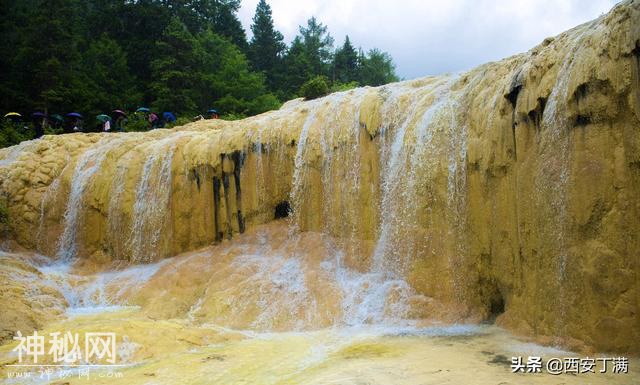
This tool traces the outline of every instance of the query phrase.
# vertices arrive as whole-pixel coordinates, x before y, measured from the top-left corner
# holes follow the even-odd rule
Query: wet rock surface
[[[541,341],[583,351],[640,352],[640,234],[640,70],[637,51],[640,38],[640,1],[624,1],[606,15],[545,41],[528,52],[460,74],[425,78],[373,88],[357,89],[306,102],[295,99],[276,111],[240,121],[200,121],[180,128],[142,133],[52,135],[0,151],[0,191],[7,201],[10,223],[3,235],[13,244],[63,261],[78,259],[98,270],[126,264],[157,264],[169,257],[211,245],[238,242],[261,225],[286,216],[286,227],[270,234],[265,243],[302,233],[319,254],[306,260],[285,253],[281,268],[316,271],[325,259],[335,261],[336,249],[344,253],[337,266],[376,278],[366,285],[384,288],[394,303],[409,303],[401,318],[479,321],[495,319],[499,325]],[[11,263],[3,267],[3,287],[18,294],[0,297],[14,309],[1,315],[3,335],[18,322],[37,329],[62,299],[55,293],[27,299],[25,287],[9,272],[31,270]],[[189,284],[173,274],[166,282],[148,283],[159,288],[171,281],[175,296],[146,295],[144,289],[127,299],[157,317],[184,317],[203,293],[181,292]],[[342,310],[320,302],[317,309],[296,310],[269,324],[276,329],[323,327],[342,317]],[[204,310],[192,313],[196,320],[226,322],[239,327],[258,320],[264,309],[251,305],[238,314],[219,299],[204,299]],[[193,287],[223,292],[226,277],[208,273]],[[330,285],[317,293],[286,292],[295,282],[283,282],[283,305],[298,295],[332,296]],[[234,273],[246,278],[260,269],[260,262],[247,258]],[[316,246],[313,233],[333,238],[331,251]],[[355,313],[354,321],[374,323],[376,316]],[[180,269],[186,277],[195,268],[187,263]],[[298,318],[307,312],[321,315],[314,319]],[[260,289],[250,285],[232,295]],[[224,252],[217,249],[215,256],[224,262]]]

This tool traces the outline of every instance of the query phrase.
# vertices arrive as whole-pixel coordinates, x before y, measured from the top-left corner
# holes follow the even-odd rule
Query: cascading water
[[[83,202],[85,189],[89,186],[95,173],[99,171],[110,150],[119,146],[126,139],[123,137],[105,137],[93,147],[85,152],[78,161],[73,175],[67,206],[64,216],[64,230],[58,244],[57,257],[63,260],[67,261],[76,257],[78,249],[77,238],[79,230],[80,218],[83,208]]]
[[[383,319],[397,322],[408,315],[408,298],[414,294],[404,278],[409,268],[407,264],[416,247],[400,234],[415,233],[418,222],[416,212],[420,204],[416,201],[418,180],[432,180],[432,176],[423,174],[433,172],[432,168],[437,164],[438,151],[432,142],[437,129],[430,124],[440,116],[451,100],[450,89],[457,78],[443,79],[428,94],[412,93],[407,112],[401,115],[406,117],[398,122],[390,122],[382,127],[396,127],[393,138],[388,149],[381,148],[381,154],[387,166],[381,169],[382,188],[380,233],[374,250],[372,267],[369,276],[371,288],[363,298],[355,313],[360,320],[372,318],[379,322]],[[397,100],[390,94],[383,109],[385,115],[392,115],[390,110],[397,109]],[[382,317],[385,302],[392,298],[392,317]],[[425,102],[431,102],[425,106]]]
[[[173,158],[176,147],[176,140],[180,137],[180,133],[154,143],[144,164],[141,176],[136,189],[132,226],[128,245],[131,251],[131,260],[138,263],[155,261],[164,256],[166,240],[162,236],[171,233],[164,230],[169,224],[167,216],[171,213],[169,208],[172,188],[172,170]]]
[[[205,120],[167,130],[136,133],[50,135],[0,152],[0,196],[11,221],[0,226],[11,237],[1,247],[22,247],[18,253],[0,253],[0,299],[10,315],[0,317],[1,363],[16,362],[9,331],[114,330],[125,351],[126,383],[253,383],[278,384],[435,383],[547,382],[551,376],[515,377],[501,363],[509,356],[579,355],[516,340],[499,327],[474,324],[488,321],[523,335],[570,348],[635,354],[638,350],[636,237],[638,202],[637,110],[638,46],[636,35],[640,8],[637,2],[624,2],[608,15],[544,42],[530,51],[454,76],[432,77],[342,92],[309,101],[292,100],[279,110],[239,121]],[[566,383],[622,384],[639,377],[637,372],[629,375],[605,374],[562,377]],[[52,259],[23,250],[52,254]],[[10,365],[0,365],[1,378]],[[461,361],[474,370],[461,370]]]
[[[380,148],[380,154],[383,166],[381,168],[381,191],[379,235],[373,255],[373,271],[397,277],[401,272],[403,256],[397,253],[397,244],[392,243],[393,238],[400,241],[398,231],[404,224],[403,214],[397,206],[401,200],[399,197],[406,198],[400,182],[406,167],[405,139],[406,131],[414,121],[425,98],[418,89],[414,89],[407,95],[397,91],[388,96],[383,107],[383,121],[381,131],[383,136],[392,135],[392,139],[388,145],[386,137]],[[407,110],[399,114],[400,97],[409,98]],[[399,115],[401,117],[399,121],[395,121]]]
[[[306,184],[305,150],[310,130],[316,119],[319,101],[312,101],[314,108],[310,109],[298,136],[296,152],[294,160],[294,171],[290,196],[292,216],[291,223],[291,233],[292,235],[301,229],[301,218],[306,191],[308,188]]]
[[[591,31],[588,29],[572,38],[569,48],[560,65],[557,78],[546,103],[541,125],[551,133],[550,139],[558,149],[546,157],[542,157],[542,165],[540,172],[536,177],[537,188],[550,198],[550,202],[536,202],[544,208],[547,204],[555,214],[551,223],[546,226],[549,230],[546,238],[553,243],[557,254],[554,258],[557,269],[556,283],[558,294],[553,305],[557,309],[558,317],[555,323],[557,339],[566,335],[567,306],[572,301],[568,297],[566,285],[567,263],[569,248],[567,237],[568,228],[568,207],[569,199],[567,190],[571,176],[570,162],[571,140],[568,134],[570,125],[567,114],[569,94],[569,80],[578,59],[575,54],[589,37]]]

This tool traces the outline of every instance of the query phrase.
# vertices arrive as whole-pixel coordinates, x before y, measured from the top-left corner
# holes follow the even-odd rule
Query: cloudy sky
[[[284,34],[287,44],[298,34],[298,25],[304,25],[309,17],[315,16],[328,27],[337,44],[342,44],[347,33],[353,43],[366,49],[377,47],[391,54],[397,66],[397,74],[407,79],[428,75],[465,70],[488,61],[496,60],[527,50],[548,37],[606,13],[617,1],[609,0],[395,0],[267,0],[272,8],[276,28]],[[249,35],[251,22],[258,0],[242,0],[240,18]]]

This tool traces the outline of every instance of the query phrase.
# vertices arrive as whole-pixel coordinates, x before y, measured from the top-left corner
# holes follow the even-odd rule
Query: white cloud
[[[400,1],[376,0],[267,0],[272,8],[276,28],[284,34],[288,44],[298,32],[298,26],[306,24],[308,18],[315,16],[328,27],[337,44],[341,44],[348,33],[353,43],[368,49],[376,47],[390,53],[396,62],[398,75],[408,78],[467,69],[491,60],[497,60],[529,49],[543,40],[607,12],[617,2],[613,0],[503,0],[497,1],[475,0],[404,0]],[[240,18],[249,35],[251,22],[258,0],[243,0],[240,12]]]

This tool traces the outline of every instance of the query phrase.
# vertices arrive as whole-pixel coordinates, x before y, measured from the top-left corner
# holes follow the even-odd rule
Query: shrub
[[[21,123],[17,123],[15,124],[9,121],[5,120],[0,124],[0,148],[7,147],[17,144],[23,141],[32,139],[34,135],[33,129],[29,126],[26,126]]]
[[[329,92],[329,88],[327,84],[327,79],[323,76],[316,76],[302,85],[300,89],[300,94],[307,100],[315,99],[327,95]]]
[[[149,131],[149,124],[147,120],[146,116],[133,114],[129,119],[124,129],[127,132],[132,132]]]
[[[359,86],[358,82],[352,81],[353,82],[343,83],[336,82],[332,85],[331,90],[331,92],[336,92],[345,91],[359,87]]]

